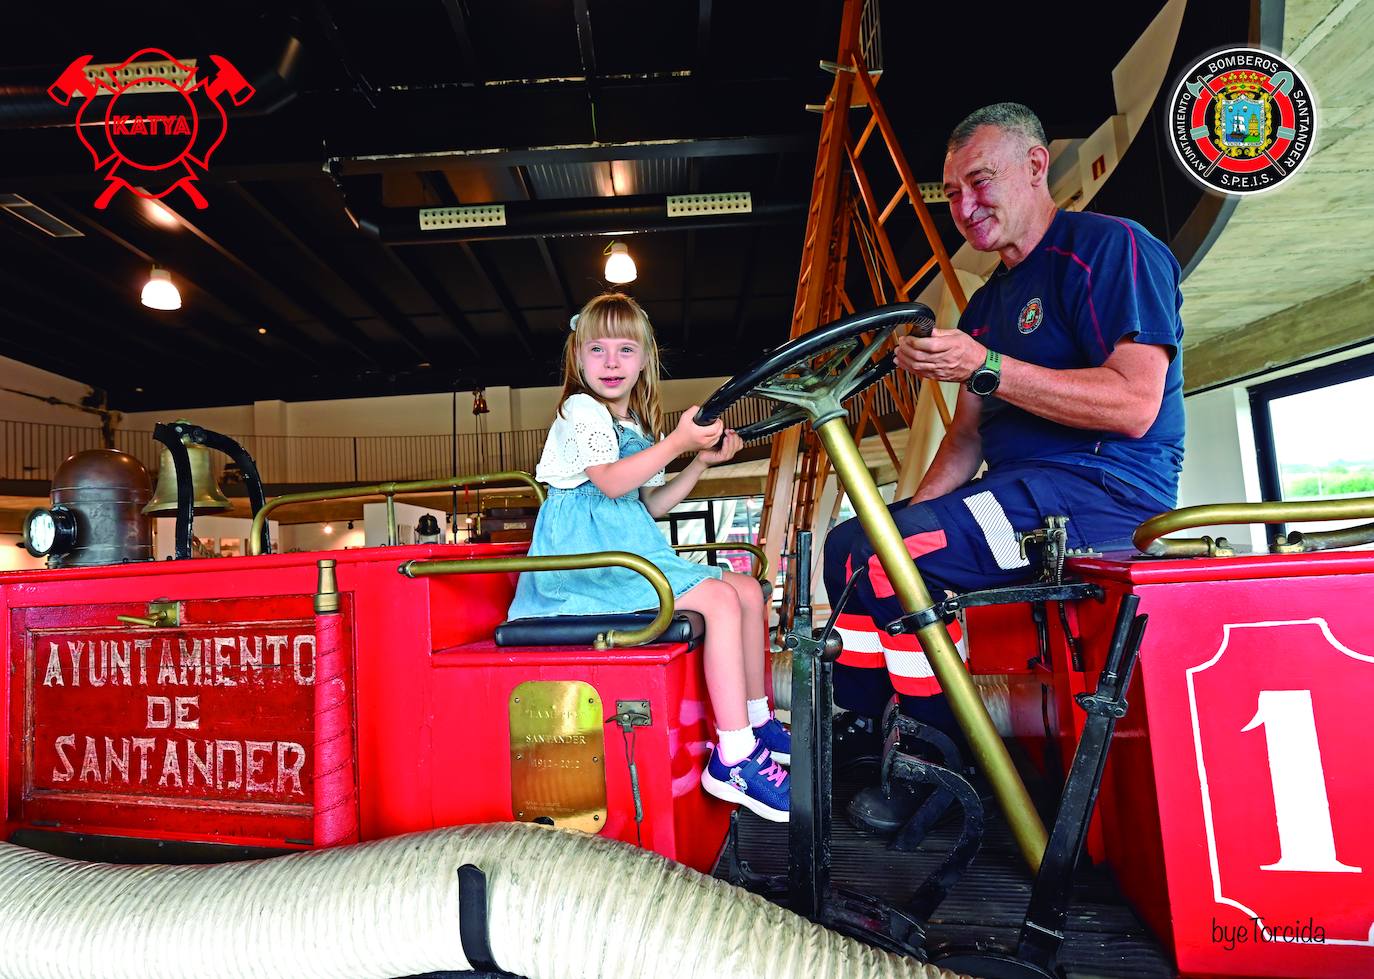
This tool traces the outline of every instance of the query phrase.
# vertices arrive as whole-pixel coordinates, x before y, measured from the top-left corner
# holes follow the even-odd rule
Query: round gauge
[[[66,553],[76,544],[76,524],[74,515],[65,506],[57,506],[52,509],[38,508],[33,510],[26,516],[23,526],[23,545],[30,555],[37,557]]]

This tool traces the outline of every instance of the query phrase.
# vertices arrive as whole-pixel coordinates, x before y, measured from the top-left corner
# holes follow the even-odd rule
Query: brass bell
[[[211,452],[203,445],[184,442],[188,453],[192,478],[194,514],[200,515],[223,512],[232,509],[232,504],[218,486],[211,467]],[[176,516],[178,501],[176,470],[170,449],[164,447],[161,453],[157,481],[152,500],[143,509],[144,514],[154,516]]]

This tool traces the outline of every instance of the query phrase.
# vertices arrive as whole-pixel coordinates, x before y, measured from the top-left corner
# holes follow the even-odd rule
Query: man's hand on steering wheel
[[[919,337],[913,334],[903,337],[896,343],[896,365],[921,377],[944,381],[963,383],[985,362],[986,348],[968,334],[956,329],[937,329],[927,337]]]

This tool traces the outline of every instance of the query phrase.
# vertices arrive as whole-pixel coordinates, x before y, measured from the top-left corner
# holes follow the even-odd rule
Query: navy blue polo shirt
[[[1182,398],[1180,266],[1165,245],[1134,221],[1094,213],[1058,211],[1042,240],[1022,262],[1009,270],[1001,268],[971,298],[958,326],[992,350],[1052,370],[1101,367],[1121,338],[1162,346],[1170,356],[1160,411],[1151,427],[1139,440],[1111,432],[1073,428],[1036,416],[993,395],[984,400],[980,423],[983,454],[990,468],[1027,461],[1051,461],[1102,469],[1146,492],[1167,509],[1175,506],[1182,460],[1185,424]]]

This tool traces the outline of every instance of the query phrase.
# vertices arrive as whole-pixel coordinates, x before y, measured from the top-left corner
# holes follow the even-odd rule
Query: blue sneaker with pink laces
[[[749,756],[729,766],[721,758],[719,748],[714,747],[701,777],[702,786],[708,793],[727,802],[744,806],[763,818],[775,822],[785,822],[789,820],[790,800],[790,785],[787,771],[772,757],[768,748],[757,742]]]
[[[770,718],[767,722],[752,729],[758,741],[768,748],[773,759],[783,765],[790,765],[790,731],[775,718]]]

